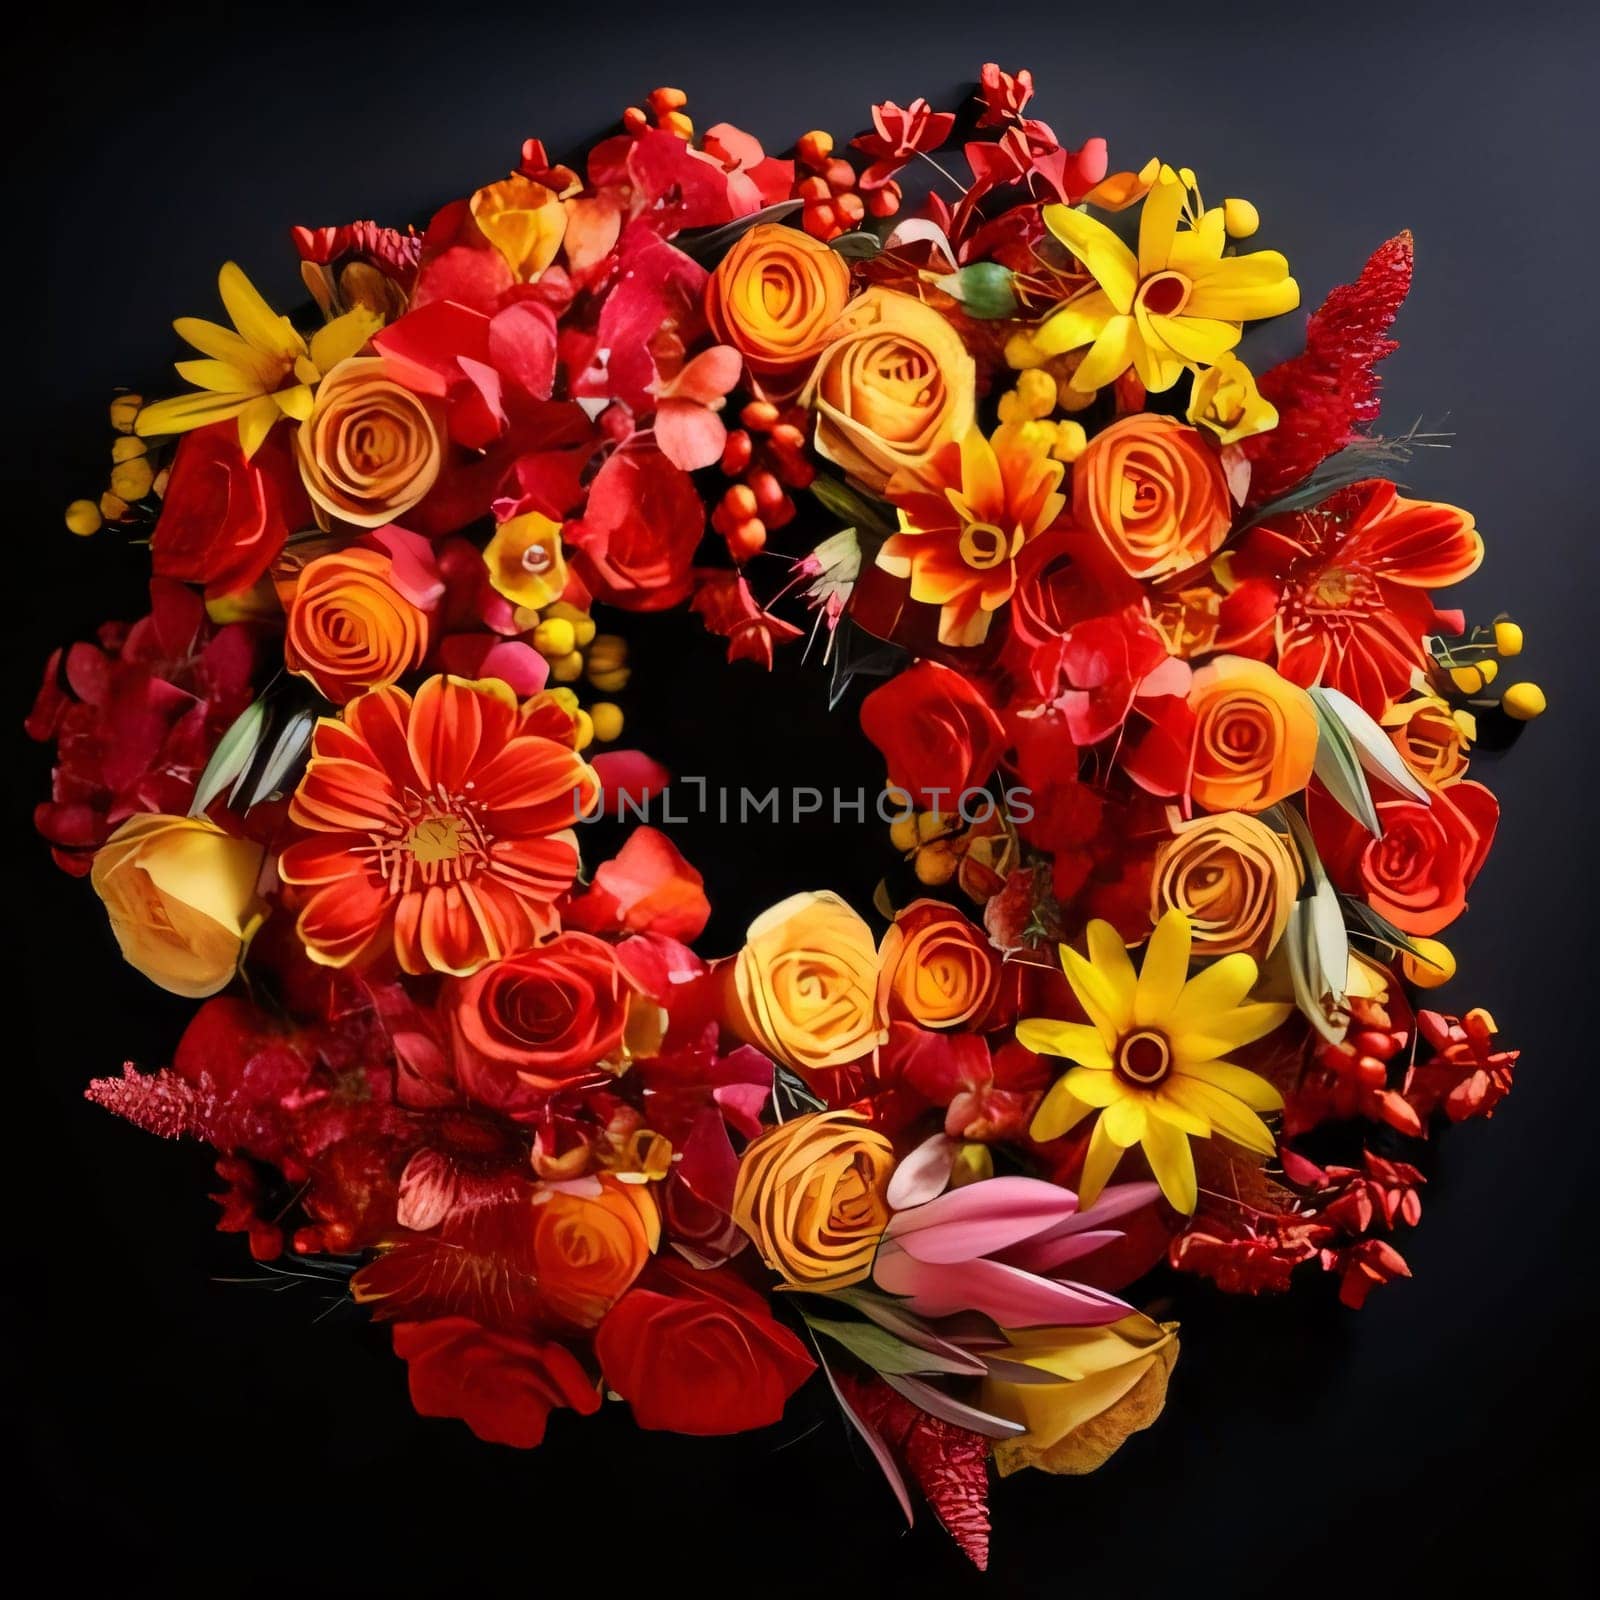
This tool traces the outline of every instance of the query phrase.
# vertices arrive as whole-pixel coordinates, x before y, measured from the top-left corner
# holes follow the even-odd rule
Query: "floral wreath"
[[[66,513],[76,535],[108,527],[149,541],[151,614],[52,657],[29,727],[57,756],[38,826],[65,871],[89,877],[127,961],[197,1007],[167,1068],[93,1082],[88,1097],[148,1131],[214,1145],[223,1219],[260,1261],[309,1257],[391,1330],[417,1409],[509,1446],[539,1444],[552,1411],[626,1403],[640,1427],[712,1435],[767,1426],[818,1371],[911,1519],[914,1484],[968,1556],[988,1560],[987,1468],[1088,1472],[1161,1412],[1178,1328],[1147,1315],[1153,1273],[1198,1273],[1230,1293],[1277,1292],[1320,1269],[1349,1307],[1408,1270],[1392,1234],[1418,1220],[1429,1126],[1493,1114],[1517,1061],[1482,1009],[1449,1016],[1412,1003],[1455,971],[1444,942],[1494,839],[1499,808],[1468,767],[1545,704],[1535,684],[1494,687],[1522,632],[1506,618],[1472,630],[1431,598],[1478,567],[1483,543],[1466,511],[1404,496],[1386,474],[1421,438],[1376,436],[1378,362],[1413,273],[1410,235],[1390,240],[1307,321],[1303,352],[1257,375],[1237,354],[1248,324],[1295,311],[1300,290],[1246,200],[1207,205],[1187,168],[1110,172],[1103,140],[1068,149],[1029,111],[1032,77],[989,66],[959,111],[882,103],[847,149],[812,131],[781,158],[726,123],[697,136],[679,92],[662,88],[571,168],[530,139],[515,172],[442,209],[422,234],[365,223],[293,230],[313,314],[280,316],[231,262],[218,281],[230,326],[184,317],[178,398],[116,398],[110,488]],[[586,868],[576,824],[600,812],[636,821],[668,775],[646,752],[617,750],[630,667],[616,618],[686,605],[738,660],[765,665],[809,631],[841,697],[868,676],[859,724],[885,760],[888,833],[908,894],[879,890],[881,933],[833,892],[800,893],[763,913],[731,957],[694,952],[710,911],[699,872],[647,821]],[[788,582],[760,582],[783,542]]]

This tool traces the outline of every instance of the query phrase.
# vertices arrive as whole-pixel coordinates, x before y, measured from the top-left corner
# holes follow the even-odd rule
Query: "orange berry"
[[[772,429],[770,438],[775,448],[787,451],[802,451],[805,444],[805,436],[800,428],[791,423],[783,423]]]
[[[796,515],[794,504],[787,494],[783,495],[771,508],[763,508],[763,519],[766,523],[769,531],[775,531],[787,525]]]
[[[802,226],[809,235],[825,242],[836,236],[842,230],[838,224],[836,211],[831,203],[808,201],[802,209]]]
[[[867,210],[876,218],[887,218],[897,213],[901,204],[902,196],[898,184],[891,182],[868,193],[866,199]]]
[[[844,193],[836,196],[835,205],[840,215],[847,224],[852,227],[859,225],[865,216],[865,206],[860,196],[854,193]]]
[[[842,158],[833,158],[826,163],[822,174],[831,189],[836,192],[851,191],[856,187],[856,174],[850,163]]]
[[[766,544],[767,532],[765,525],[759,518],[753,517],[739,523],[727,538],[728,548],[734,559],[741,562],[750,558],[761,551]]]
[[[731,486],[725,493],[722,503],[727,508],[729,516],[737,521],[755,517],[759,508],[756,495],[747,484],[741,483]]]
[[[812,130],[803,135],[796,145],[796,157],[809,168],[820,169],[831,154],[835,142],[830,134],[821,130]]]
[[[768,433],[779,422],[781,414],[777,406],[765,401],[751,401],[745,405],[740,414],[740,419],[746,427],[756,432]]]
[[[669,87],[659,87],[651,92],[647,99],[650,107],[658,116],[681,109],[687,103],[688,97],[684,91]]]
[[[624,109],[622,116],[623,127],[628,133],[636,134],[644,130],[649,125],[649,119],[647,115],[642,109],[630,106]]]
[[[735,477],[742,473],[749,464],[753,453],[753,447],[749,433],[742,429],[728,432],[721,460],[721,469],[725,476]]]
[[[799,181],[794,188],[797,197],[807,201],[826,201],[831,198],[832,192],[825,178],[820,176],[812,176]]]
[[[669,132],[686,141],[692,139],[694,131],[693,121],[683,112],[672,112],[658,120],[658,127]]]

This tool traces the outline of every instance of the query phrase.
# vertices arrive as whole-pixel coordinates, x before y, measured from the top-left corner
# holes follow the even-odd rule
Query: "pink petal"
[[[1102,1325],[1119,1319],[1133,1309],[1124,1302],[1101,1291],[1042,1278],[998,1262],[983,1260],[941,1266],[918,1261],[897,1247],[881,1248],[874,1266],[874,1280],[884,1291],[907,1297],[912,1310],[923,1316],[940,1317],[971,1309],[982,1313],[1003,1327]]]
[[[899,1162],[887,1188],[886,1199],[892,1210],[899,1212],[922,1205],[938,1197],[948,1185],[958,1146],[956,1141],[941,1133],[930,1137]]]
[[[1092,1230],[1027,1240],[1004,1252],[1002,1258],[1005,1264],[1038,1274],[1050,1274],[1066,1264],[1091,1254],[1107,1244],[1119,1241],[1125,1236],[1118,1230]]]
[[[1006,1176],[973,1183],[893,1218],[885,1234],[918,1260],[934,1263],[967,1261],[982,1257],[1063,1223],[1077,1211],[1077,1198],[1071,1191],[1045,1181],[1017,1176]]]
[[[692,399],[670,398],[658,402],[654,426],[656,442],[661,452],[675,465],[687,472],[714,465],[721,458],[727,438],[727,430],[720,417],[703,404]]]

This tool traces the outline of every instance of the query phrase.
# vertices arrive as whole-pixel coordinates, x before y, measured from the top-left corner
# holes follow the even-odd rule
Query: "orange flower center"
[[[1139,1030],[1124,1037],[1119,1044],[1116,1057],[1116,1069],[1121,1076],[1139,1086],[1148,1087],[1158,1083],[1168,1075],[1172,1065],[1172,1051],[1166,1036],[1154,1030]]]
[[[425,799],[408,795],[405,814],[390,825],[386,837],[375,838],[371,847],[375,868],[386,880],[390,895],[399,896],[430,886],[465,881],[487,862],[491,839],[475,815],[472,804],[459,796],[439,795]]]
[[[958,547],[962,559],[967,566],[979,571],[992,570],[1006,561],[1010,553],[1010,542],[999,528],[990,523],[974,522],[966,525],[961,534]]]
[[[1189,280],[1177,272],[1167,271],[1155,274],[1142,284],[1139,291],[1139,300],[1144,309],[1151,315],[1171,316],[1179,313],[1190,297],[1191,287]]]

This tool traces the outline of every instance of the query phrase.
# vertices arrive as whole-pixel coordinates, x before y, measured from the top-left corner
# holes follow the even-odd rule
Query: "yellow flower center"
[[[1001,565],[1010,555],[1010,542],[999,528],[990,523],[974,522],[965,526],[960,537],[958,548],[962,559],[967,566],[979,571],[991,570]]]
[[[460,855],[462,847],[462,824],[459,818],[448,816],[432,816],[415,825],[403,844],[419,864],[428,865],[454,860]]]
[[[1140,285],[1137,298],[1144,310],[1151,315],[1167,316],[1178,315],[1189,299],[1192,286],[1186,277],[1174,271],[1164,271],[1151,276]]]
[[[1146,1029],[1126,1035],[1119,1043],[1116,1055],[1116,1068],[1119,1074],[1130,1082],[1143,1087],[1153,1086],[1166,1077],[1172,1067],[1172,1051],[1168,1040],[1163,1033]]]
[[[1351,574],[1337,568],[1329,568],[1318,577],[1313,590],[1316,601],[1327,608],[1338,608],[1348,605],[1354,597],[1356,584]]]

